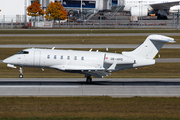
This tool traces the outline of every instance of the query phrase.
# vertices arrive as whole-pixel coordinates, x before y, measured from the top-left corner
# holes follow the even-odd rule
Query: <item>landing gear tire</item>
[[[92,82],[92,78],[91,77],[87,77],[86,82],[87,83],[91,83]]]
[[[157,18],[159,20],[167,20],[168,19],[167,16],[162,15],[164,16],[160,15],[158,15]]]
[[[21,74],[20,73],[19,78],[23,78],[23,75]]]

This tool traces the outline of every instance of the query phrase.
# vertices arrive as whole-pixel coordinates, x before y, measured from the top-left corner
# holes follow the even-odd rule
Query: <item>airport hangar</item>
[[[58,1],[69,11],[77,11],[81,12],[86,11],[85,14],[92,14],[91,17],[100,11],[104,11],[108,10],[112,11],[112,9],[123,5],[123,0],[38,0],[42,6],[43,9],[46,9],[51,1],[54,2]],[[23,22],[25,19],[26,7],[30,5],[35,0],[0,0],[0,11],[1,9],[0,16],[0,22],[2,19],[6,19],[6,21],[11,21],[12,17],[14,22],[21,18]],[[31,19],[32,18],[28,16],[27,19],[28,22],[30,18]]]

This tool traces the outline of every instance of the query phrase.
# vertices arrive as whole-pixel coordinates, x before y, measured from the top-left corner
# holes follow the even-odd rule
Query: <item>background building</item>
[[[118,5],[119,1],[122,1],[120,0],[42,0],[38,0],[42,6],[43,9],[46,9],[51,1],[54,2],[58,1],[69,11],[78,11],[78,13],[85,11],[84,14],[88,14],[89,15],[84,15],[87,19],[94,15],[95,14],[100,11],[109,10],[111,10],[113,5]],[[0,13],[0,21],[9,22],[13,20],[13,22],[20,22],[25,21],[25,19],[26,7],[30,5],[34,0],[0,0],[0,8],[1,12]],[[26,20],[29,21],[29,19],[32,19],[28,15]],[[82,5],[81,2],[81,1],[82,1]]]

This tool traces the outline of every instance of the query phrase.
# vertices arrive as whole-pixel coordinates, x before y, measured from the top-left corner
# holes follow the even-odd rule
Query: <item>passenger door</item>
[[[34,51],[34,65],[36,66],[40,66],[40,59],[41,51]]]

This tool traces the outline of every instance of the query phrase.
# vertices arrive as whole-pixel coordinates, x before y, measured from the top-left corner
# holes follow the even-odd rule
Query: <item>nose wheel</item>
[[[23,75],[21,74],[20,73],[19,78],[23,78]]]
[[[92,81],[92,80],[91,76],[88,76],[86,80],[87,83],[91,83]]]
[[[19,78],[23,78],[23,68],[21,66],[19,72],[20,70],[20,73]]]

